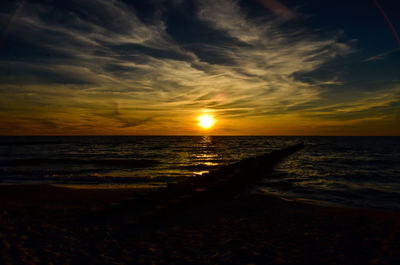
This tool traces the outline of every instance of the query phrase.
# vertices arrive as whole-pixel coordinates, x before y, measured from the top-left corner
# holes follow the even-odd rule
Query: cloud
[[[244,94],[248,98],[247,103],[259,108],[267,109],[276,107],[284,110],[286,106],[317,100],[319,93],[319,87],[313,84],[299,81],[292,77],[295,73],[310,72],[315,70],[328,61],[338,56],[348,54],[351,50],[349,46],[334,39],[320,39],[301,30],[295,31],[284,30],[276,20],[260,21],[249,19],[240,9],[235,1],[219,0],[221,1],[202,1],[198,15],[200,19],[209,23],[212,27],[227,32],[230,36],[239,40],[247,45],[234,45],[222,47],[214,47],[221,53],[235,63],[232,67],[217,67],[228,79],[229,95],[239,94],[237,103],[246,102],[240,94]],[[284,100],[287,104],[278,104]]]
[[[386,56],[396,52],[400,51],[400,48],[396,48],[386,52],[375,55],[363,60],[362,62],[367,62],[381,60],[385,58],[383,57],[387,57]]]
[[[396,114],[396,110],[398,111],[400,104],[400,86],[394,86],[394,87],[381,90],[363,92],[358,95],[358,99],[354,100],[349,100],[346,102],[341,102],[334,104],[327,104],[327,105],[310,108],[306,111],[304,111],[304,116],[306,116],[321,119],[329,123],[337,123],[341,124],[352,123],[357,123],[369,120],[374,120],[378,121],[391,120],[395,119],[394,115]],[[394,128],[397,126],[391,126]]]
[[[258,2],[267,8],[268,8],[277,15],[282,17],[286,19],[292,19],[296,17],[295,13],[293,12],[286,6],[280,2],[276,0],[258,0]]]
[[[337,36],[322,38],[302,28],[288,29],[279,17],[252,18],[241,9],[238,1],[220,0],[204,0],[195,2],[192,16],[178,17],[185,23],[177,24],[167,19],[169,12],[185,12],[185,1],[173,1],[173,9],[166,9],[164,5],[159,5],[157,12],[150,20],[143,19],[135,7],[121,1],[92,0],[88,1],[74,1],[56,4],[51,1],[39,4],[32,2],[15,21],[5,46],[12,53],[0,55],[0,68],[9,70],[0,74],[0,86],[14,86],[14,91],[6,93],[15,100],[16,106],[29,105],[40,110],[38,100],[28,99],[21,91],[34,92],[48,108],[41,111],[52,110],[67,117],[65,122],[51,115],[46,116],[50,122],[63,123],[65,127],[75,123],[82,127],[86,122],[96,126],[96,119],[101,119],[114,128],[137,128],[144,124],[150,128],[166,128],[173,132],[173,121],[179,129],[193,115],[203,109],[211,109],[223,118],[264,117],[278,113],[289,113],[308,108],[307,103],[319,101],[323,95],[322,88],[341,82],[335,79],[309,82],[295,76],[315,71],[331,60],[351,53],[350,46],[338,40]],[[288,20],[296,15],[278,1],[261,1],[276,14]],[[18,53],[35,46],[35,52],[23,56]],[[182,121],[175,117],[172,122],[168,119],[171,113],[184,116]],[[177,26],[183,35],[194,36],[190,40],[179,37]]]
[[[152,120],[153,119],[149,117],[145,118],[140,118],[130,117],[121,113],[118,103],[114,102],[111,103],[111,108],[109,109],[96,110],[98,111],[92,114],[94,114],[108,119],[115,120],[119,123],[118,127],[121,128],[137,127],[138,126],[143,125],[148,122]]]

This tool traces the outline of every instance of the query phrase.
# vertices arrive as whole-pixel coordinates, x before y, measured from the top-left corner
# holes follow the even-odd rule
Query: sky
[[[82,0],[40,0],[11,1],[5,0],[0,7],[0,135],[305,135],[400,135],[400,15],[400,2],[395,0],[310,1],[290,0]],[[206,130],[198,126],[198,117],[205,114],[215,117],[215,126]]]

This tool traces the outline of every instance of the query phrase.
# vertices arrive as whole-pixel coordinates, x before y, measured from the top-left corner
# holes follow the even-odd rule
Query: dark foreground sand
[[[110,205],[145,190],[73,190],[43,185],[34,186],[0,186],[0,264],[158,264],[162,263],[177,264],[193,263],[204,264],[400,264],[400,213],[395,213],[309,205],[296,202],[284,201],[275,197],[243,193],[233,198],[229,197],[174,209],[167,214],[157,215],[138,222],[138,211],[135,206],[109,207]]]

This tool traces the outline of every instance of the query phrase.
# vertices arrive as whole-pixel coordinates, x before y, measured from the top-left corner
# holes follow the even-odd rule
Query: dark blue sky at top
[[[192,69],[201,71],[211,77],[217,76],[226,68],[252,83],[260,81],[266,82],[266,87],[273,86],[269,79],[278,78],[282,83],[287,79],[302,82],[310,86],[319,85],[320,101],[305,101],[290,105],[287,109],[302,109],[308,106],[320,106],[331,101],[340,102],[341,98],[356,99],[363,93],[391,90],[394,96],[399,97],[396,89],[400,84],[400,46],[384,16],[372,0],[336,1],[332,0],[322,1],[280,0],[295,16],[289,19],[280,16],[256,0],[225,1],[234,4],[252,25],[269,25],[272,29],[268,31],[271,35],[256,41],[238,37],[237,32],[247,33],[232,21],[233,25],[224,25],[213,8],[205,16],[212,14],[217,17],[201,17],[200,10],[205,8],[204,1],[176,0],[117,0],[118,11],[101,1],[22,0],[18,1],[2,1],[0,8],[0,93],[5,93],[9,86],[52,85],[64,85],[93,87],[101,86],[105,92],[104,75],[124,83],[126,91],[158,91],[160,95],[171,95],[162,102],[181,102],[186,88],[181,79],[168,78],[169,73],[164,73],[160,79],[145,66],[155,68],[155,62],[187,62]],[[268,39],[282,39],[283,49],[277,52],[277,56],[291,56],[292,49],[300,49],[293,52],[294,61],[299,59],[299,54],[309,55],[301,50],[303,43],[305,48],[313,42],[318,43],[310,52],[313,56],[303,62],[315,62],[316,66],[308,66],[302,71],[300,67],[290,71],[277,78],[278,72],[270,77],[246,70],[246,65],[259,66],[268,72],[268,63],[260,62],[254,54],[247,58],[244,51],[265,48],[272,56],[277,45],[268,46]],[[378,0],[396,31],[400,31],[400,1],[390,0]],[[210,100],[202,107],[228,109],[245,108],[252,103],[243,98],[244,92],[229,103],[221,104]],[[218,92],[209,91],[195,96],[193,91],[192,99],[209,99]],[[281,63],[291,68],[290,59],[284,59]],[[258,106],[251,114],[265,113]],[[394,107],[394,111],[398,111],[398,103],[386,103]],[[126,10],[126,17],[114,15]],[[128,24],[130,16],[139,19]],[[263,93],[268,94],[274,88],[266,88]],[[89,69],[90,74],[84,74],[81,69]],[[174,87],[180,92],[172,96]],[[109,85],[111,90],[116,88],[116,84]],[[271,107],[270,113],[279,112]],[[134,34],[136,25],[141,28]],[[130,36],[130,40],[126,41],[123,36]],[[151,80],[150,84],[142,80]],[[249,28],[249,39],[252,33]]]
[[[299,26],[306,27],[317,34],[328,37],[333,34],[341,34],[340,40],[350,43],[355,52],[344,58],[338,58],[329,62],[317,71],[298,78],[307,78],[308,75],[325,76],[337,73],[354,87],[363,86],[367,90],[374,80],[398,81],[398,69],[400,69],[400,51],[394,52],[377,61],[362,62],[370,57],[396,49],[400,48],[388,24],[372,0],[338,1],[317,1],[283,0],[283,4],[300,14],[298,18],[293,21],[289,21],[283,26],[288,29]],[[168,33],[179,43],[193,52],[201,59],[210,63],[225,64],[230,64],[229,58],[225,58],[206,47],[198,44],[210,43],[224,45],[234,43],[238,45],[242,44],[225,33],[211,28],[205,23],[196,19],[196,6],[193,1],[181,1],[179,5],[174,1],[152,0],[147,1],[135,0],[124,0],[126,4],[131,7],[141,20],[150,24],[162,17],[166,24]],[[50,8],[42,17],[46,22],[63,24],[67,27],[75,27],[69,24],[69,13],[73,13],[84,19],[88,19],[95,23],[106,25],[117,31],[121,30],[118,24],[107,20],[102,20],[102,12],[92,3],[81,3],[77,5],[70,1],[55,1],[49,0],[33,1],[2,1],[1,12],[10,16],[17,10],[20,3],[24,3],[23,11],[17,15],[22,15],[34,5],[42,4]],[[17,34],[22,33],[13,31],[13,23],[9,24],[11,17],[2,17],[0,26],[3,33],[9,25],[9,30],[4,42],[0,57],[3,62],[9,60],[46,60],[46,57],[58,58],[68,60],[69,55],[46,50],[39,45],[21,40]],[[274,16],[271,12],[255,0],[243,0],[238,2],[251,18]],[[396,30],[400,29],[400,1],[388,0],[378,1],[387,14]],[[128,45],[112,47],[117,49],[142,52],[151,54],[157,57],[180,58],[181,55],[151,49],[137,45]],[[2,65],[3,78],[9,73]],[[59,41],[71,41],[60,36]],[[32,75],[41,74],[33,70]],[[48,76],[45,78],[59,78]]]
[[[304,21],[307,25],[318,29],[324,34],[329,34],[339,29],[343,32],[342,40],[354,40],[353,46],[356,52],[346,58],[341,58],[326,65],[326,73],[332,72],[339,72],[348,81],[350,86],[355,87],[363,87],[367,89],[375,80],[391,82],[398,82],[399,78],[400,60],[400,50],[385,57],[378,61],[364,62],[365,59],[393,50],[400,47],[395,38],[386,20],[372,0],[370,1],[354,0],[356,1],[289,1],[298,5],[301,11],[307,14],[311,14],[309,18]],[[379,1],[397,32],[400,30],[400,1]]]

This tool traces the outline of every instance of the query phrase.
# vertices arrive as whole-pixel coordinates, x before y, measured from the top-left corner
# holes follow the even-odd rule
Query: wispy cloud
[[[380,60],[385,59],[383,58],[393,53],[398,52],[400,51],[400,48],[397,48],[386,52],[380,53],[376,55],[375,55],[363,60],[363,62],[367,62]]]
[[[101,122],[108,125],[111,132],[124,128],[125,133],[143,129],[172,133],[179,129],[189,133],[195,132],[188,125],[196,114],[204,108],[213,111],[222,119],[254,117],[264,118],[277,113],[284,114],[312,111],[307,104],[318,102],[324,95],[323,88],[342,83],[333,76],[331,80],[301,81],[296,75],[314,72],[331,60],[351,53],[350,46],[338,40],[337,36],[322,38],[303,28],[288,29],[281,18],[290,19],[295,17],[295,13],[277,1],[261,1],[263,5],[272,10],[278,17],[253,18],[243,10],[236,0],[198,0],[195,5],[194,17],[188,18],[193,25],[200,25],[223,39],[223,43],[216,38],[184,43],[171,33],[175,26],[166,19],[169,11],[159,6],[158,14],[149,20],[140,19],[135,8],[120,1],[91,0],[87,1],[73,1],[64,5],[38,4],[31,2],[20,17],[15,19],[12,33],[18,42],[14,52],[18,52],[28,47],[35,47],[35,52],[22,56],[1,55],[0,68],[8,71],[3,73],[0,78],[3,89],[1,93],[13,99],[15,104],[3,108],[3,113],[20,121],[35,122],[35,117],[15,111],[19,108],[35,110],[40,119],[55,123],[65,129],[74,125],[94,129]],[[174,1],[173,5],[175,9],[183,8],[184,2]],[[187,28],[188,34],[196,34],[197,28]],[[11,87],[12,91],[4,91]]]
[[[277,15],[286,19],[292,19],[296,17],[296,14],[292,11],[286,6],[282,3],[276,0],[258,0],[259,3],[268,8]]]
[[[382,90],[362,92],[357,99],[349,100],[343,102],[310,108],[303,112],[303,116],[318,119],[324,124],[329,125],[342,126],[342,128],[349,124],[360,124],[369,121],[386,122],[395,120],[398,113],[400,113],[400,86],[396,86],[391,88]],[[391,125],[391,129],[398,130],[395,125]],[[371,123],[370,123],[370,129],[375,127]],[[378,131],[378,127],[374,129]]]

